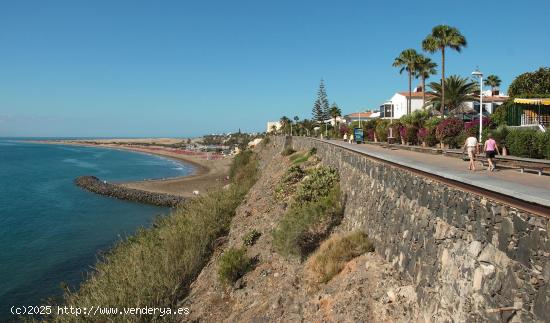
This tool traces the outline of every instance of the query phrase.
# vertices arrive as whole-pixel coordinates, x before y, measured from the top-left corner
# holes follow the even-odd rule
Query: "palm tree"
[[[446,104],[445,95],[445,49],[448,47],[457,51],[460,52],[463,47],[466,47],[467,41],[457,28],[446,25],[438,25],[433,27],[432,32],[423,40],[422,45],[423,49],[431,53],[441,51],[442,59],[441,72],[442,70],[441,83],[441,93],[443,105],[441,107],[442,116]]]
[[[407,103],[407,114],[409,114],[411,109],[412,82],[412,76],[416,74],[416,71],[418,63],[419,55],[417,51],[413,49],[407,49],[402,51],[398,57],[396,57],[392,65],[394,67],[399,67],[401,68],[399,72],[401,74],[405,69],[408,73],[409,87],[409,95]]]
[[[281,125],[281,129],[284,134],[285,129],[291,122],[291,121],[288,117],[284,116],[282,117],[281,117],[279,121]]]
[[[495,93],[495,88],[497,88],[500,86],[501,82],[500,78],[498,76],[494,75],[490,75],[485,79],[484,83],[486,86],[490,86],[492,95]]]
[[[422,83],[423,99],[423,106],[425,105],[426,99],[426,92],[425,83],[426,79],[432,75],[436,75],[436,70],[437,64],[427,57],[420,54],[419,57],[417,69],[416,74],[416,78],[420,78]]]
[[[426,103],[434,108],[439,108],[443,112],[442,107],[446,106],[450,112],[464,107],[464,103],[475,99],[472,95],[476,88],[476,84],[468,79],[456,75],[452,75],[444,80],[444,86],[437,82],[431,82],[429,86],[432,91],[430,92],[431,96]],[[446,88],[446,97],[443,96],[443,88]]]
[[[341,110],[335,102],[334,102],[331,107],[329,111],[330,116],[334,119],[334,125],[336,128],[336,118],[339,116],[341,116]]]

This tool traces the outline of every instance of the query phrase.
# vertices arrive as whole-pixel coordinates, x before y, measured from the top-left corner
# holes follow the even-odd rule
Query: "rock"
[[[475,258],[478,257],[481,251],[482,245],[480,241],[474,240],[476,241],[472,241],[468,247],[468,254],[473,257]]]
[[[237,290],[241,289],[245,287],[245,285],[242,279],[243,278],[239,278],[233,285],[233,287],[236,291]]]
[[[119,199],[126,200],[167,207],[175,207],[185,201],[185,198],[173,195],[161,193],[156,193],[134,189],[124,187],[119,185],[111,184],[101,180],[94,176],[81,176],[74,180],[75,184],[78,186],[94,193]]]

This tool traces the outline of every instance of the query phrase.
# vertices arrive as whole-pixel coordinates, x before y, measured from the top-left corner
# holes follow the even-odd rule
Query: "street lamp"
[[[477,69],[470,74],[475,77],[479,77],[480,81],[480,104],[479,131],[479,142],[481,145],[482,137],[482,120],[483,116],[482,112],[483,108],[483,92],[482,94],[483,88],[483,73],[478,70],[480,69]]]

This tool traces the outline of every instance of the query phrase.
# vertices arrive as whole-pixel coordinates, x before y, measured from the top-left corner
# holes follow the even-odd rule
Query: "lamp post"
[[[483,107],[483,92],[482,94],[483,88],[483,73],[478,70],[480,69],[477,69],[471,73],[474,76],[479,77],[480,81],[480,112],[479,123],[479,142],[481,145],[482,137],[482,123],[483,113],[482,115]]]

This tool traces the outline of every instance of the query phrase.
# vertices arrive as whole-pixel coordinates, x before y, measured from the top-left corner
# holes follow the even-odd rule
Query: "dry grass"
[[[77,291],[67,293],[63,305],[70,305],[83,308],[92,306],[119,307],[174,307],[187,293],[190,283],[194,280],[208,260],[212,252],[214,240],[227,233],[232,218],[236,209],[257,177],[257,161],[252,153],[246,152],[236,157],[231,168],[231,176],[233,183],[229,189],[219,189],[191,201],[168,216],[158,219],[152,228],[141,230],[131,237],[121,242],[101,259]],[[167,320],[158,316],[139,316],[124,316],[125,322],[150,322]],[[90,316],[85,319],[89,322],[119,322],[121,317],[105,316]],[[83,318],[70,315],[58,315],[48,319],[57,322],[77,322]]]
[[[347,262],[364,253],[374,251],[374,247],[371,241],[367,238],[366,234],[360,231],[346,234],[339,234],[335,235],[321,244],[320,248],[309,258],[306,264],[306,268],[309,277],[308,281],[314,284],[325,283],[329,281],[342,270]]]

